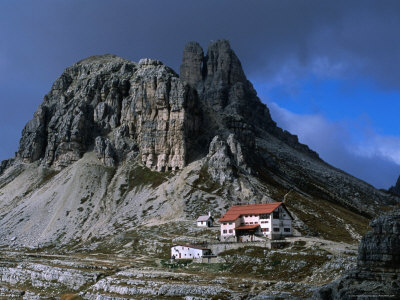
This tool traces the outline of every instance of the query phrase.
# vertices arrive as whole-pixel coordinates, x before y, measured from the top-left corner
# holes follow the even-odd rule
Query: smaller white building
[[[203,257],[207,255],[212,255],[211,250],[207,248],[199,246],[193,245],[173,245],[171,248],[171,258],[174,259],[190,259],[199,258]]]
[[[208,215],[200,216],[198,218],[196,222],[198,227],[212,227],[213,225],[214,220],[209,211]]]

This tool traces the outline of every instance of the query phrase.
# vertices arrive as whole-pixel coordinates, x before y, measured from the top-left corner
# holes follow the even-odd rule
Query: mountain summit
[[[221,215],[232,204],[284,201],[296,218],[297,229],[303,233],[333,238],[332,227],[341,233],[343,239],[357,239],[365,232],[368,219],[399,201],[397,196],[381,191],[322,161],[316,153],[298,141],[297,137],[279,128],[272,119],[267,106],[260,101],[251,83],[247,80],[240,62],[227,40],[210,42],[206,55],[198,43],[190,42],[185,46],[179,75],[160,61],[146,58],[137,63],[112,55],[91,56],[67,68],[55,82],[34,115],[24,128],[16,157],[0,163],[0,245],[12,243],[32,247],[56,243],[61,244],[77,241],[85,242],[95,238],[105,237],[143,225],[191,218],[208,211]],[[325,219],[324,225],[318,226],[318,219]]]

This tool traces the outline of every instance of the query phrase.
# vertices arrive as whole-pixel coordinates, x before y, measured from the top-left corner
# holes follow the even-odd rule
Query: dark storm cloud
[[[135,60],[144,56],[157,57],[178,70],[183,45],[190,40],[197,40],[206,47],[210,39],[229,38],[249,73],[268,72],[273,74],[289,58],[293,58],[303,65],[308,65],[317,57],[326,57],[333,62],[342,62],[350,66],[359,65],[364,72],[387,84],[400,86],[397,79],[400,75],[397,67],[400,62],[400,42],[398,37],[400,1],[281,1],[185,1],[98,1],[28,1],[6,2],[0,13],[0,21],[2,37],[1,55],[6,58],[6,69],[16,72],[19,67],[36,78],[54,80],[54,76],[60,73],[63,68],[84,57],[97,53],[110,52]],[[11,76],[2,72],[1,76]]]
[[[222,38],[230,40],[250,79],[262,78],[266,81],[271,80],[278,74],[289,74],[290,78],[281,75],[280,81],[298,80],[307,72],[313,72],[322,76],[357,77],[371,78],[386,88],[400,89],[400,42],[398,37],[400,1],[236,1],[232,0],[214,1],[209,0],[193,1],[182,0],[138,1],[119,0],[73,1],[4,1],[0,3],[0,99],[1,103],[0,118],[0,160],[13,155],[22,129],[42,100],[54,81],[66,67],[83,58],[94,54],[111,53],[136,61],[143,57],[153,57],[161,60],[178,71],[183,47],[187,41],[197,40],[206,48],[210,40]]]

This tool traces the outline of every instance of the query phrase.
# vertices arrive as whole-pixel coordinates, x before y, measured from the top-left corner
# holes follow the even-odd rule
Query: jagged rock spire
[[[186,44],[184,49],[181,67],[180,68],[180,78],[185,81],[192,85],[194,85],[198,82],[202,80],[202,73],[203,63],[204,57],[203,50],[200,45],[196,42],[190,42]]]
[[[184,49],[182,62],[180,70],[180,78],[192,85],[196,85],[203,80],[207,86],[219,84],[223,86],[232,85],[238,82],[245,82],[247,81],[240,62],[227,40],[219,40],[210,42],[207,53],[205,56],[202,47],[196,42],[191,42],[187,43]]]
[[[214,41],[209,44],[207,55],[205,59],[206,63],[205,65],[206,69],[202,71],[206,73],[207,78],[206,79],[210,84],[218,82],[218,84],[227,85],[233,85],[239,82],[243,82],[243,83],[247,81],[246,77],[244,73],[240,62],[227,40],[217,40],[219,41]]]
[[[316,153],[312,151],[305,145],[300,144],[297,137],[278,127],[271,117],[269,110],[266,105],[262,103],[252,85],[245,75],[240,61],[227,40],[210,41],[206,56],[199,43],[189,42],[184,49],[180,78],[196,89],[203,107],[204,131],[221,134],[225,139],[233,132],[243,146],[251,148],[255,145],[255,136],[262,135],[262,131],[269,132],[294,148],[318,158]],[[210,142],[214,135],[206,137]]]
[[[276,126],[272,120],[268,108],[259,100],[253,87],[244,74],[241,63],[227,40],[210,41],[206,56],[201,47],[197,42],[189,42],[184,49],[180,78],[188,83],[197,90],[205,112],[205,116],[208,132],[221,132],[226,138],[230,133],[234,133],[245,146],[253,146],[254,142],[255,128],[267,129]]]

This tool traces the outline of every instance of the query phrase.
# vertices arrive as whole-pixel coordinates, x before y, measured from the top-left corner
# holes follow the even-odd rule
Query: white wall
[[[175,255],[175,259],[191,259],[201,257],[207,252],[207,250],[199,249],[183,246],[178,245],[171,248],[171,257]]]
[[[197,221],[197,226],[202,227],[207,227],[207,221]]]
[[[289,214],[286,209],[285,210],[282,206],[278,208],[274,211],[279,211],[279,219],[272,219],[272,234],[275,235],[291,236],[292,234],[292,220]],[[288,232],[285,231],[285,228],[289,228]],[[271,218],[272,218],[272,214],[271,213]],[[276,228],[278,229],[273,229]]]
[[[234,221],[225,222],[221,223],[221,234],[222,236],[226,236],[235,235],[235,227],[241,226],[240,225],[240,218],[239,218]],[[223,231],[226,230],[226,232]]]

